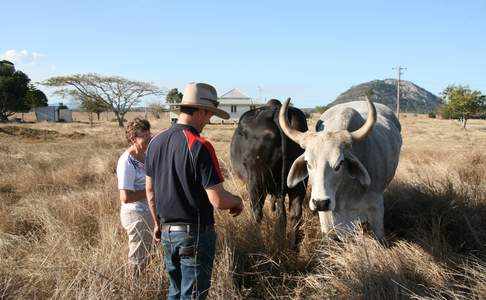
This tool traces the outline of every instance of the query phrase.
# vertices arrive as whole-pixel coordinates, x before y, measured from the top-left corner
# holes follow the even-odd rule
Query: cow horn
[[[290,101],[289,97],[280,108],[279,117],[279,123],[282,130],[289,138],[298,144],[303,148],[303,144],[302,144],[305,133],[301,132],[290,127],[286,116],[287,114],[287,109]]]
[[[358,142],[364,139],[371,131],[375,123],[376,123],[377,117],[376,109],[372,101],[366,95],[366,99],[368,106],[368,114],[367,119],[363,126],[360,128],[350,133],[352,138],[353,142]]]

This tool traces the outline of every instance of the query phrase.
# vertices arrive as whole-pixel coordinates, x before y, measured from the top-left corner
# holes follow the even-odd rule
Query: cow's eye
[[[340,170],[341,166],[342,166],[343,160],[341,160],[334,168],[334,169],[336,172]]]

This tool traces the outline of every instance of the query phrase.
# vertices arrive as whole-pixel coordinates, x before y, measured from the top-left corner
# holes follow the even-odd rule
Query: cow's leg
[[[370,213],[368,218],[368,222],[377,240],[383,241],[385,236],[384,233],[384,226],[383,222],[384,218],[384,202],[382,194],[373,194],[373,199],[369,199],[373,204],[370,208]]]
[[[250,197],[252,208],[256,222],[260,223],[263,217],[263,204],[266,196],[266,192],[265,194],[262,189],[258,188],[256,184],[253,184],[253,185],[249,190]]]
[[[280,250],[286,247],[286,229],[287,225],[286,216],[285,199],[285,195],[282,197],[276,197],[277,202],[276,209],[277,220],[274,228],[275,240],[276,244]]]
[[[274,213],[276,209],[276,204],[278,197],[274,196],[276,195],[271,195],[271,200],[270,198],[271,204],[271,209]]]
[[[277,220],[274,228],[275,238],[280,247],[284,247],[285,246],[286,224],[287,224],[286,219],[285,198],[285,194],[283,198],[278,196],[276,196],[276,210]]]
[[[279,224],[280,227],[281,225],[284,229],[286,226],[286,218],[285,199],[285,195],[282,199],[282,197],[277,197],[277,216]]]
[[[290,231],[290,235],[289,239],[290,247],[294,249],[297,248],[299,232],[299,229],[302,223],[302,206],[306,192],[305,188],[303,184],[299,184],[294,188],[289,191],[289,217]]]

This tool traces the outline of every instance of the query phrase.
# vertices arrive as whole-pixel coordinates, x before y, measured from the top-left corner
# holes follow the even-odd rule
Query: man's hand
[[[236,216],[240,215],[244,208],[244,205],[242,199],[238,196],[234,196],[238,201],[238,206],[230,209],[229,212],[233,217],[238,217]]]
[[[232,194],[225,190],[221,183],[206,189],[207,194],[210,202],[213,207],[217,209],[225,209],[229,210],[230,214],[234,217],[238,216],[242,211],[244,207],[242,199],[238,196]]]
[[[153,188],[152,179],[150,176],[146,176],[146,195],[150,212],[152,219],[154,223],[153,236],[153,240],[158,243],[160,240],[161,231],[160,230],[160,224],[156,209],[155,198],[155,196]]]
[[[155,224],[153,231],[153,237],[154,241],[158,243],[159,241],[160,243],[161,235],[160,226],[157,224]]]

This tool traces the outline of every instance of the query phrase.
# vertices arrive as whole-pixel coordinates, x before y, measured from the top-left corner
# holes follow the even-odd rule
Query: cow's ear
[[[300,182],[307,178],[308,174],[306,163],[304,159],[304,154],[300,156],[294,161],[288,174],[287,181],[287,185],[290,189],[294,187]]]
[[[358,158],[348,151],[345,151],[344,155],[346,163],[346,166],[348,171],[351,176],[359,181],[364,187],[368,187],[371,183],[371,179],[368,172],[361,162],[358,159]]]

